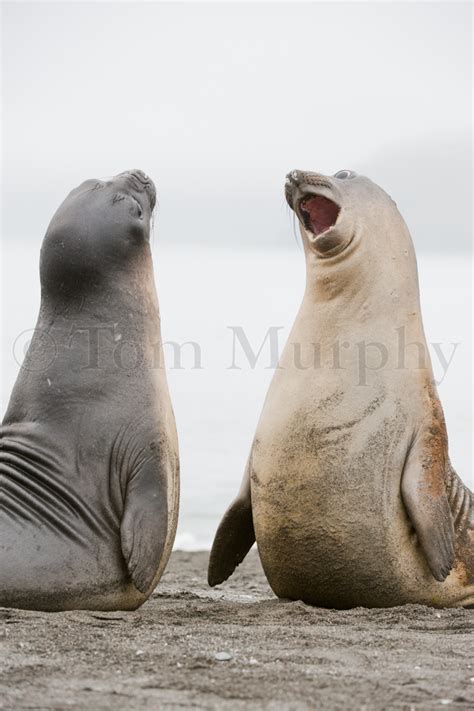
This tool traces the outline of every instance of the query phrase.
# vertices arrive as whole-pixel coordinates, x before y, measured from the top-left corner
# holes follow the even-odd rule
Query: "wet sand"
[[[0,709],[160,709],[164,708],[243,709],[427,709],[446,707],[465,710],[474,708],[474,610],[436,610],[414,605],[384,610],[333,611],[275,599],[267,585],[257,555],[253,552],[226,585],[210,590],[205,581],[208,553],[175,552],[160,584],[150,600],[138,611],[110,613],[91,612],[41,613],[0,608]]]

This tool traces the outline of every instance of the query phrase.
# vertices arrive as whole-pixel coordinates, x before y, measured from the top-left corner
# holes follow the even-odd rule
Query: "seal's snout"
[[[324,175],[318,173],[298,170],[294,170],[287,174],[285,184],[290,187],[297,188],[303,188],[307,186],[321,187],[330,189],[332,187],[332,183],[331,179]]]
[[[298,202],[303,195],[314,189],[321,189],[332,190],[332,184],[327,177],[317,173],[298,170],[293,170],[287,174],[285,182],[285,195],[288,203],[291,209],[295,210]]]
[[[298,170],[293,170],[287,174],[285,182],[285,195],[288,203],[291,208],[294,209],[295,200],[294,195],[298,190],[298,188],[302,180],[303,172]]]
[[[300,181],[301,171],[293,170],[286,175],[285,184],[285,196],[288,203],[291,209],[294,209],[294,194],[297,190]]]
[[[148,184],[152,181],[151,180],[147,174],[143,171],[139,169],[135,169],[128,171],[128,174],[134,177],[144,185]]]
[[[125,172],[123,175],[129,176],[133,187],[140,192],[145,192],[149,199],[151,211],[154,209],[156,202],[156,188],[150,177],[143,171],[139,169],[134,169]]]
[[[298,170],[293,170],[288,173],[286,177],[286,184],[291,185],[298,185],[302,178],[303,174],[303,172]]]

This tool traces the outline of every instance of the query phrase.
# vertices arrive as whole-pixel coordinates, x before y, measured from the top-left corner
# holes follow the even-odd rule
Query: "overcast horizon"
[[[282,194],[285,174],[294,167],[332,173],[347,167],[370,176],[392,195],[410,227],[417,249],[435,251],[471,251],[472,178],[471,173],[471,8],[468,4],[344,3],[245,4],[3,3],[3,238],[39,243],[54,211],[70,189],[86,178],[109,175],[140,166],[156,181],[160,206],[156,221],[156,238],[165,245],[200,243],[227,245],[286,245],[293,239],[292,220]]]

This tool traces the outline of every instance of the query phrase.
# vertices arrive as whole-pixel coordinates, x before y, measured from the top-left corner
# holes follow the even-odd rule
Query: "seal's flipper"
[[[124,512],[121,525],[121,540],[122,550],[129,573],[136,588],[143,593],[148,591],[156,574],[162,555],[167,534],[168,519],[167,500],[167,473],[160,462],[153,458],[143,463],[131,476],[128,482],[124,506]]]
[[[217,530],[211,551],[208,570],[208,582],[211,587],[223,582],[232,574],[237,566],[241,563],[256,540],[252,515],[249,468],[248,466],[239,494],[227,510]]]
[[[425,430],[415,440],[409,453],[402,476],[401,487],[402,498],[408,514],[426,558],[430,569],[436,580],[444,582],[454,563],[454,554],[455,538],[453,518],[448,498],[445,479],[445,462],[444,451],[433,430]]]

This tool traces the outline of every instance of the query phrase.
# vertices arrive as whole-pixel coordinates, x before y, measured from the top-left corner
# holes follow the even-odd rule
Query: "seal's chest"
[[[373,406],[360,409],[347,417],[334,421],[333,413],[322,415],[316,411],[301,411],[280,426],[261,428],[254,443],[251,460],[252,504],[258,508],[285,512],[285,516],[300,518],[317,515],[333,518],[342,510],[346,517],[354,512],[370,516],[376,511],[393,506],[398,493],[408,444],[408,436],[406,420],[397,408],[377,407]]]

